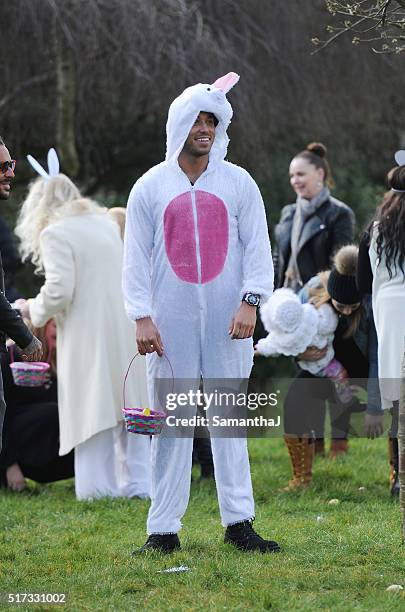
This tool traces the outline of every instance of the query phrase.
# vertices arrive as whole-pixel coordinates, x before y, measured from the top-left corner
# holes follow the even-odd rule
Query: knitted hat
[[[273,292],[267,303],[266,301],[261,308],[261,316],[265,329],[269,332],[275,329],[288,332],[295,330],[301,322],[302,318],[302,306],[300,301],[291,289],[281,288]]]
[[[356,284],[356,272],[358,257],[358,247],[354,245],[346,245],[337,252],[334,259],[334,265],[329,276],[327,288],[330,296],[341,304],[348,305],[356,304],[362,300]]]

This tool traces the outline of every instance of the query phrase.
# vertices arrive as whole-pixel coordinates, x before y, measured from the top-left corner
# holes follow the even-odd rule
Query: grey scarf
[[[297,264],[297,260],[299,240],[304,226],[307,220],[314,215],[317,210],[330,198],[330,190],[325,186],[313,199],[307,200],[298,196],[296,202],[296,208],[293,220],[291,232],[291,253],[285,276],[284,286],[297,291],[301,288],[302,282]]]

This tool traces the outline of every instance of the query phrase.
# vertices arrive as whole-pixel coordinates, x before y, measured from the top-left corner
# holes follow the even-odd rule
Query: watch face
[[[259,297],[253,294],[248,294],[246,297],[246,301],[247,301],[249,305],[256,306],[259,304]]]

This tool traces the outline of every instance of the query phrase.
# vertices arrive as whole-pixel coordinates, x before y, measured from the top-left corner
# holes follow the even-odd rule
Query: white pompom
[[[270,332],[276,329],[281,331],[292,332],[299,324],[302,318],[302,305],[299,299],[292,290],[285,288],[280,288],[275,291],[261,309],[261,316],[265,329]]]
[[[303,317],[303,306],[300,302],[293,300],[286,300],[285,302],[278,304],[275,310],[273,318],[274,325],[279,329],[285,332],[292,333],[300,324]]]

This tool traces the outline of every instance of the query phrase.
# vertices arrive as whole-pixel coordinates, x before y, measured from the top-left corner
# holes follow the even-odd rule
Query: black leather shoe
[[[132,552],[132,556],[152,551],[157,551],[165,554],[169,554],[181,548],[179,539],[177,534],[151,534],[148,538],[145,544],[141,547]]]
[[[280,552],[280,547],[277,542],[269,540],[265,540],[254,531],[251,520],[247,520],[227,527],[224,538],[224,543],[230,543],[240,550],[245,551],[255,551],[257,550],[264,553],[271,553]]]

